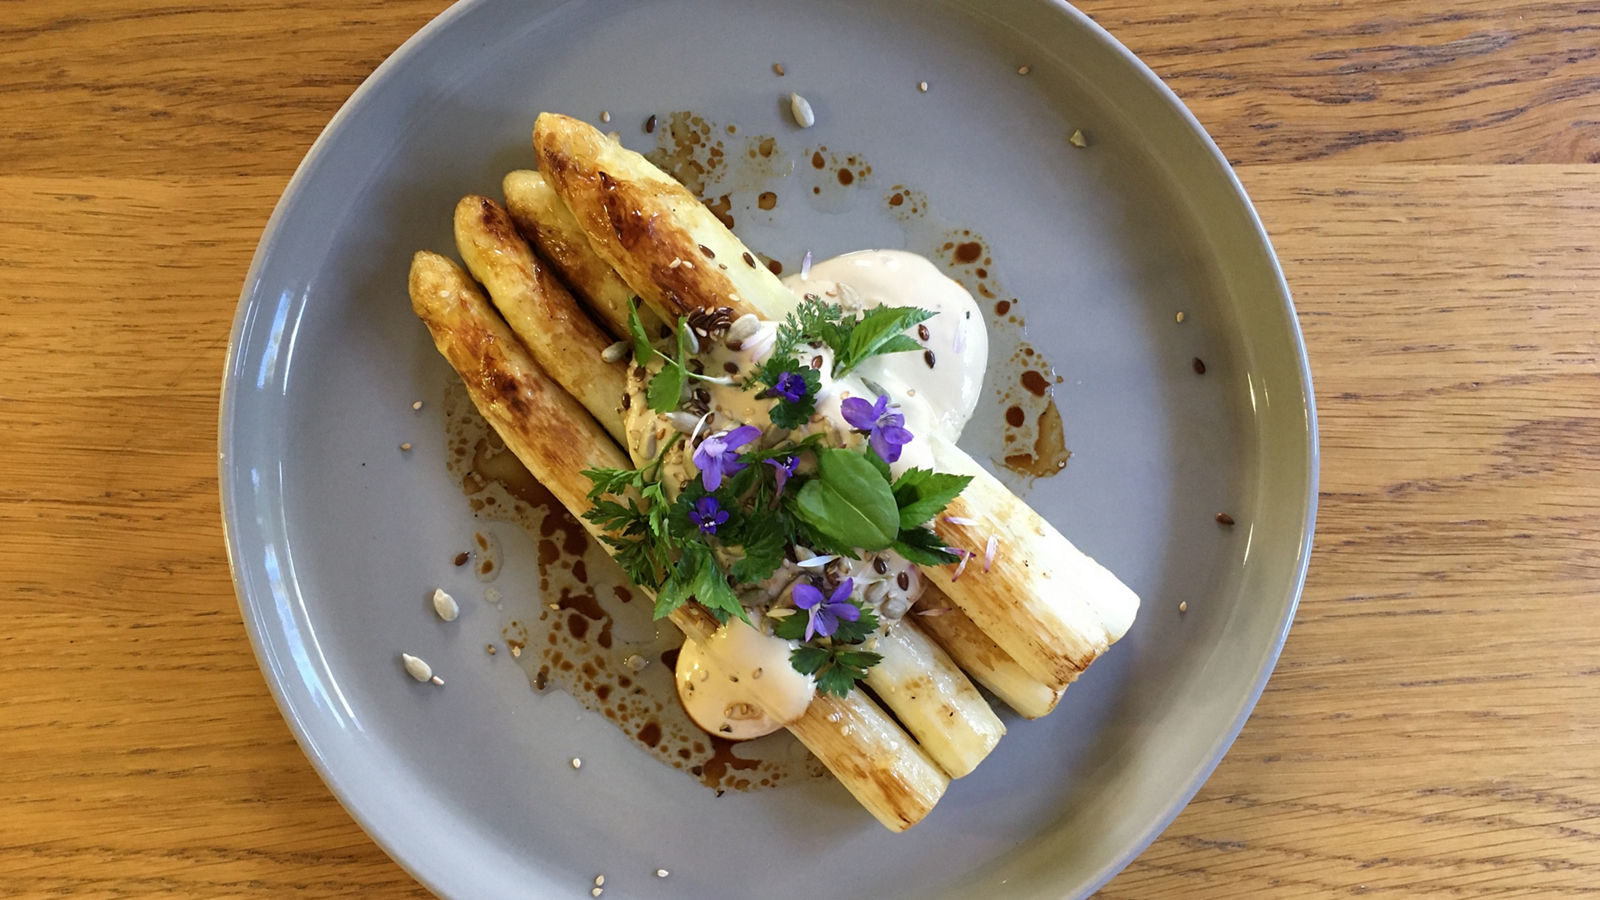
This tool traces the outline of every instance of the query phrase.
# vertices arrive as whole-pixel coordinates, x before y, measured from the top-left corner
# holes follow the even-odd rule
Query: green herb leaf
[[[739,601],[738,596],[728,583],[726,574],[710,553],[706,552],[696,577],[692,592],[696,601],[706,608],[718,621],[724,623],[735,615],[749,624],[748,613]]]
[[[794,649],[791,653],[790,659],[792,667],[801,674],[808,675],[814,674],[820,669],[831,662],[832,654],[828,649],[809,645],[804,645]]]
[[[941,565],[958,562],[960,557],[950,552],[940,538],[926,526],[901,530],[891,549],[909,561],[921,565]]]
[[[670,362],[652,377],[647,388],[646,397],[649,407],[653,412],[666,413],[677,409],[680,403],[685,379],[685,370],[677,364]]]
[[[902,332],[934,316],[932,312],[912,307],[879,307],[869,311],[849,329],[848,340],[842,348],[836,347],[833,371],[835,378],[841,377],[869,358],[883,354],[923,349],[922,345]]]
[[[870,636],[878,629],[879,621],[875,613],[858,602],[852,601],[860,611],[860,618],[854,622],[839,620],[835,631],[831,638],[835,645],[860,643]]]
[[[836,546],[845,545],[851,548],[870,551],[887,548],[899,533],[899,511],[889,484],[863,454],[843,449],[831,449],[818,452],[818,476],[807,482],[796,495],[793,507],[805,523]]]
[[[900,528],[907,529],[922,525],[937,516],[972,480],[972,476],[936,473],[926,469],[912,469],[907,471],[894,483],[893,492],[900,511]]]
[[[837,650],[831,653],[828,662],[815,672],[818,692],[841,697],[847,696],[857,680],[867,677],[867,669],[881,662],[881,655],[865,650]],[[793,666],[793,654],[790,662]]]
[[[729,542],[741,545],[744,555],[731,566],[730,573],[738,584],[755,584],[766,580],[781,565],[790,529],[782,511],[772,511],[771,515],[759,513],[746,516],[740,528],[730,533]]]
[[[796,366],[782,370],[779,374],[792,373],[799,375],[805,383],[805,392],[797,402],[781,399],[770,408],[769,416],[774,426],[787,430],[793,430],[801,427],[807,423],[815,410],[815,398],[820,386],[820,373],[808,366]],[[769,386],[776,387],[776,378]]]
[[[653,352],[649,338],[638,314],[637,297],[629,299],[629,313],[628,326],[633,345],[634,359],[636,363],[642,366],[647,364],[651,360]]]
[[[791,615],[780,617],[774,620],[774,634],[784,640],[804,641],[809,615],[803,611],[795,609]]]

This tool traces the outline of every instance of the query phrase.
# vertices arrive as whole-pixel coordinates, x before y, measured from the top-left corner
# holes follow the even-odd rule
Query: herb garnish
[[[656,593],[655,616],[661,619],[693,599],[723,623],[733,616],[751,621],[736,589],[769,581],[795,547],[857,559],[859,554],[892,551],[919,565],[939,565],[960,560],[927,525],[968,485],[972,477],[912,469],[894,479],[889,465],[913,436],[883,390],[872,384],[874,399],[847,398],[840,410],[849,426],[868,437],[858,450],[825,446],[829,431],[813,432],[797,440],[781,435],[809,425],[821,383],[820,361],[801,362],[810,344],[828,348],[831,378],[843,377],[870,357],[923,348],[903,332],[932,317],[925,309],[879,307],[858,316],[810,295],[779,325],[770,356],[741,386],[771,400],[769,430],[750,424],[702,435],[703,418],[686,453],[700,476],[685,481],[671,500],[662,481],[663,462],[684,435],[674,432],[656,456],[637,469],[589,469],[591,508],[583,517],[609,532],[602,537],[632,581]],[[875,610],[854,597],[855,581],[847,578],[824,593],[818,585],[802,580],[790,590],[795,607],[771,611],[776,636],[800,643],[790,654],[795,670],[814,677],[819,691],[843,697],[881,658],[864,644],[881,628]],[[693,371],[689,365],[697,339],[686,321],[679,320],[670,353],[656,348],[630,304],[629,332],[637,365],[660,363],[644,391],[649,408],[660,415],[679,410],[689,378],[730,386],[737,382]]]

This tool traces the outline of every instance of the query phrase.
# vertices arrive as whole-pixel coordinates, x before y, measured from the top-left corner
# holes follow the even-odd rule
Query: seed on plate
[[[924,81],[920,81],[918,85],[919,91],[926,93],[928,90],[928,82]]]
[[[423,401],[417,399],[412,405],[412,410],[420,410],[423,406]]]
[[[655,873],[657,878],[665,878],[669,876],[669,871],[663,868],[658,868]]]
[[[1017,74],[1024,76],[1028,75],[1032,68],[1028,65],[1021,65],[1017,70]]]
[[[785,69],[782,63],[773,63],[772,69],[777,76],[782,77],[785,73]]]
[[[1206,371],[1206,365],[1199,357],[1195,357],[1192,361],[1192,367],[1196,374],[1203,375]]]
[[[486,644],[486,653],[492,656],[497,654],[497,648],[492,644]]]
[[[1075,129],[1069,137],[1069,143],[1073,146],[1081,149],[1088,147],[1088,142],[1084,132],[1080,129]]]
[[[1231,526],[1236,523],[1229,513],[1221,512],[1215,515],[1215,520],[1220,524],[1227,526]]]
[[[510,647],[511,654],[515,658],[520,658],[522,651],[522,647],[513,643]]]
[[[581,758],[573,757],[570,762],[572,768],[576,770],[581,769],[582,763]]]
[[[405,653],[401,654],[404,667],[407,673],[418,682],[428,682],[433,676],[433,671],[427,662],[415,656]]]
[[[595,876],[594,885],[597,887],[602,887],[605,882],[605,876],[602,874]]]
[[[444,680],[438,675],[434,675],[429,681],[433,684],[437,686],[441,686],[444,684]]]
[[[808,128],[815,124],[815,114],[809,102],[803,97],[797,93],[790,93],[790,109],[796,123],[802,128]]]
[[[412,444],[409,442],[404,442],[399,445],[399,449],[402,451],[410,451],[412,448]]]
[[[601,357],[604,362],[611,363],[615,363],[621,361],[628,353],[631,347],[630,343],[626,341],[618,341],[606,347],[602,352]]]
[[[1181,601],[1178,607],[1179,613],[1186,613],[1187,609],[1187,601]]]
[[[600,897],[604,892],[603,888],[599,887],[593,887],[590,892],[592,897]]]
[[[1186,316],[1183,311],[1176,312],[1175,321],[1180,324],[1185,321]]]
[[[611,114],[607,111],[602,111],[600,115],[600,119],[602,123],[609,123],[611,120]]]
[[[459,615],[459,605],[453,597],[442,589],[437,589],[433,592],[431,600],[434,610],[441,619],[447,622],[453,622]]]

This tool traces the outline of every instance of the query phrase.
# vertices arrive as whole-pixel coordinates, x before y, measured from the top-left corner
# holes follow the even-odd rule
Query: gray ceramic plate
[[[453,898],[585,897],[596,873],[608,874],[606,897],[1080,897],[1108,879],[1169,823],[1217,762],[1258,697],[1291,621],[1309,552],[1316,492],[1316,440],[1308,370],[1286,286],[1247,199],[1208,137],[1151,72],[1086,18],[1062,4],[880,0],[809,3],[685,0],[646,4],[481,0],[454,6],[382,65],[330,124],[297,172],[264,233],[235,322],[221,413],[221,480],[230,553],[245,619],[270,685],[310,759],[348,810],[395,859],[436,892]],[[534,695],[518,669],[483,654],[499,623],[491,607],[473,603],[453,627],[429,619],[422,592],[438,582],[474,596],[442,559],[476,524],[446,472],[437,402],[414,415],[412,400],[437,398],[450,375],[407,306],[404,272],[414,248],[450,249],[450,208],[467,191],[497,194],[502,172],[530,164],[529,126],[543,108],[596,119],[603,108],[635,147],[647,114],[686,108],[800,148],[823,143],[871,160],[875,190],[788,201],[774,221],[744,215],[743,235],[778,258],[914,242],[881,200],[893,182],[918,186],[940,218],[984,234],[1009,292],[1023,299],[1030,339],[1055,361],[1072,460],[1063,474],[1037,483],[1027,499],[1146,598],[1133,632],[1082,679],[1048,720],[1018,723],[977,773],[954,784],[930,819],[900,837],[883,832],[831,781],[718,799],[683,774],[660,765],[563,694]],[[394,654],[409,647],[449,676],[446,689],[422,689],[399,673]],[[784,117],[782,97],[793,89],[812,99],[819,124],[802,135]],[[1093,141],[1084,151],[1065,143],[1074,127]],[[1219,509],[1238,520],[1231,530],[1212,521]]]

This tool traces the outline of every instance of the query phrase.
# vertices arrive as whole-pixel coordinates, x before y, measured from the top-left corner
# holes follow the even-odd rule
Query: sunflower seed
[[[611,363],[619,362],[627,356],[632,345],[626,341],[618,341],[605,348],[602,352],[601,357],[604,362]]]
[[[453,622],[459,615],[459,605],[453,597],[442,589],[436,589],[432,596],[432,605],[439,618],[447,622]]]
[[[811,127],[815,122],[815,115],[811,106],[807,100],[797,93],[790,93],[790,104],[791,112],[797,124],[802,128]]]
[[[406,671],[412,678],[419,682],[428,682],[433,676],[432,670],[428,663],[421,659],[403,652],[401,656]]]

